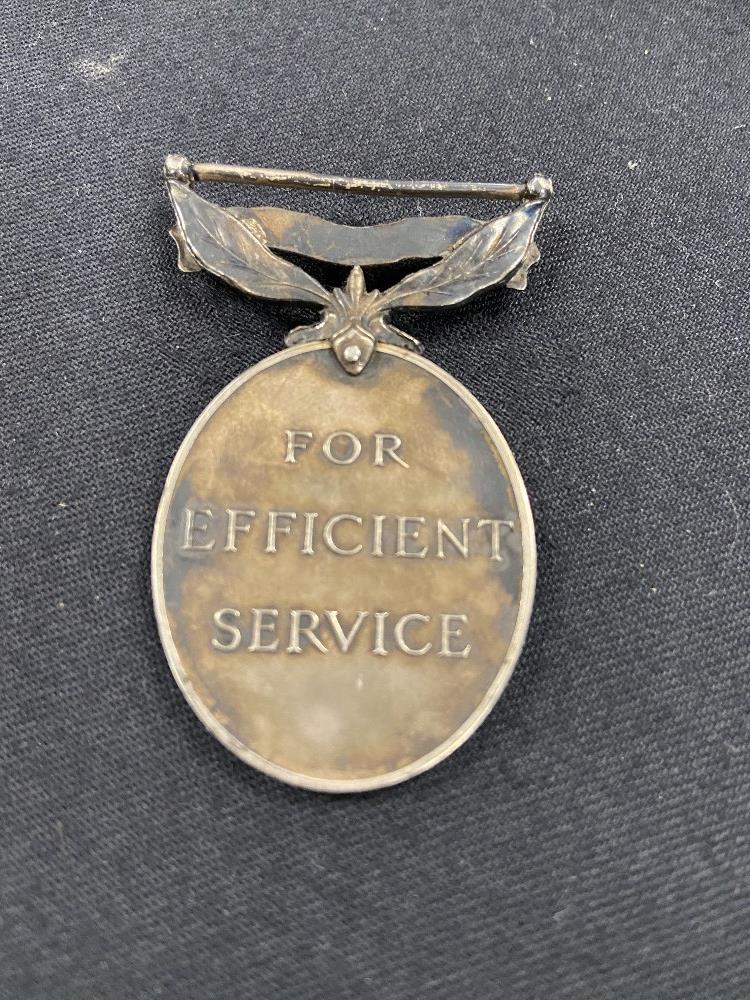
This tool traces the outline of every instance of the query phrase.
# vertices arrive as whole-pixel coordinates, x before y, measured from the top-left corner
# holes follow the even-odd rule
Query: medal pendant
[[[169,665],[188,702],[211,733],[246,763],[291,784],[326,792],[364,791],[398,783],[439,763],[474,732],[499,698],[518,659],[531,614],[536,568],[532,517],[522,478],[507,443],[487,412],[460,383],[422,356],[420,344],[390,323],[389,310],[457,304],[493,284],[524,288],[528,269],[539,257],[533,237],[552,191],[549,182],[539,176],[524,184],[494,185],[372,181],[203,164],[169,156],[165,173],[178,224],[173,231],[183,271],[207,270],[253,296],[307,301],[322,309],[319,323],[291,331],[287,348],[240,375],[201,413],[173,460],[157,516],[152,553],[152,584],[157,621]],[[508,198],[520,203],[511,213],[488,221],[456,216],[414,219],[358,229],[275,208],[220,208],[192,191],[194,182],[222,180],[391,194],[418,193]],[[383,292],[367,290],[363,266],[420,258],[434,260]],[[345,287],[331,291],[275,250],[332,261],[351,267]]]

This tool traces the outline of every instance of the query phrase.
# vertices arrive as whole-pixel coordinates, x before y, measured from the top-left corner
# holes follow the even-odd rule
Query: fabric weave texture
[[[0,370],[1,484],[0,997],[10,1000],[131,1000],[135,998],[317,1000],[442,998],[744,1000],[750,995],[748,676],[750,661],[748,542],[750,475],[748,251],[750,30],[747,5],[739,2],[508,2],[339,4],[333,3],[120,2],[4,4],[2,169],[3,298]],[[202,729],[172,681],[156,634],[148,583],[150,534],[161,489],[177,446],[200,411],[236,374],[281,347],[284,332],[310,315],[302,308],[248,300],[206,274],[179,274],[159,168],[170,151],[206,159],[372,176],[520,181],[537,170],[553,177],[557,194],[537,236],[542,253],[525,293],[495,290],[459,310],[397,317],[400,326],[424,340],[428,356],[463,381],[495,418],[518,459],[535,513],[539,551],[537,600],[526,647],[506,694],[474,738],[433,772],[386,792],[337,799],[286,788],[240,764]],[[492,213],[493,205],[377,199],[211,187],[205,192],[226,204],[282,204],[356,225],[422,212]]]

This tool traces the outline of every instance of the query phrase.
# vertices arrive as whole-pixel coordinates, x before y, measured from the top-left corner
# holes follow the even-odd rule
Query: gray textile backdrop
[[[2,233],[3,289],[0,415],[2,662],[0,995],[15,1000],[366,998],[747,1000],[750,993],[748,678],[750,656],[748,196],[750,18],[745,2],[332,3],[8,3],[3,23]],[[170,677],[152,620],[148,576],[151,524],[171,457],[202,407],[241,370],[280,347],[284,331],[310,313],[245,299],[208,276],[178,274],[158,170],[167,151],[200,158],[373,175],[498,180],[549,172],[558,193],[538,235],[543,256],[524,294],[497,290],[458,312],[400,318],[438,363],[463,380],[493,414],[509,440],[527,482],[538,526],[540,584],[528,643],[508,691],[477,735],[445,764],[405,786],[361,797],[331,798],[284,787],[242,765],[202,730]],[[417,210],[417,203],[280,192],[274,201],[351,222],[380,221]],[[252,203],[255,192],[214,188],[212,198]],[[422,211],[488,209],[442,202]]]

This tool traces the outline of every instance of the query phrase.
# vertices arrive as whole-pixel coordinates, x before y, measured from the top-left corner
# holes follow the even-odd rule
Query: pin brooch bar
[[[191,184],[195,182],[216,182],[318,190],[357,194],[395,196],[435,196],[451,198],[477,198],[518,202],[535,199],[547,199],[553,195],[552,181],[541,175],[535,175],[523,183],[495,183],[418,180],[387,180],[327,175],[304,171],[294,171],[204,162],[193,163],[183,156],[168,156],[165,165],[165,175],[169,178]]]

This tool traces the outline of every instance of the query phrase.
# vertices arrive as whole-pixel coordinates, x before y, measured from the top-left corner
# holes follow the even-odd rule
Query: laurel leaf
[[[178,269],[183,272],[188,273],[202,271],[202,266],[193,255],[186,244],[184,235],[179,225],[175,224],[169,230],[169,234],[177,246],[178,254]]]
[[[271,252],[255,231],[222,208],[200,197],[183,184],[169,180],[168,189],[178,223],[190,253],[208,271],[222,278],[243,292],[264,298],[313,302],[323,306],[328,305],[331,299],[327,290],[303,270]]]
[[[507,215],[490,220],[472,231],[436,264],[412,273],[383,294],[383,306],[387,308],[429,308],[460,303],[486,288],[509,281],[525,261],[537,227],[548,201],[536,200],[524,204]]]
[[[512,277],[505,282],[506,287],[523,292],[527,287],[528,273],[529,269],[539,261],[540,257],[540,253],[538,248],[533,241],[529,247],[520,265],[515,271]]]

